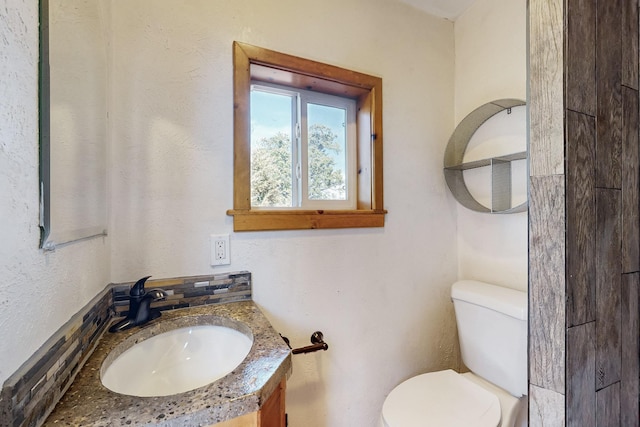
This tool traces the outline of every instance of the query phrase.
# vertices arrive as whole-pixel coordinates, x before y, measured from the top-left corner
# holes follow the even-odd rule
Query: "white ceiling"
[[[453,21],[461,15],[475,0],[397,0],[409,4],[417,8],[425,11],[433,15],[448,19]]]

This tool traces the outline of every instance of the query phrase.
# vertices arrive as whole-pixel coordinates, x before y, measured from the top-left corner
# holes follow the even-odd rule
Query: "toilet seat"
[[[382,417],[385,427],[497,427],[501,418],[500,402],[496,396],[478,385],[452,370],[446,370],[419,375],[409,379],[399,385],[389,394],[384,403],[382,411]]]

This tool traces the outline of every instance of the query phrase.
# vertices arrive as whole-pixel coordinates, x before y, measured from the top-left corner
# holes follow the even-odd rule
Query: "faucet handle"
[[[151,276],[147,276],[138,280],[133,286],[130,290],[129,295],[132,297],[140,297],[145,295],[144,285],[145,283]]]
[[[164,298],[168,297],[168,293],[162,289],[159,288],[155,288],[148,291],[147,291],[145,295],[150,296],[154,301],[161,300],[166,299]]]

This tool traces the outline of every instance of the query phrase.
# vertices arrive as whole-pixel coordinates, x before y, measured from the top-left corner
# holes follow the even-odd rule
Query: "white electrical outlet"
[[[230,265],[230,257],[229,236],[227,233],[222,235],[210,235],[211,249],[211,265],[215,266],[218,265]]]

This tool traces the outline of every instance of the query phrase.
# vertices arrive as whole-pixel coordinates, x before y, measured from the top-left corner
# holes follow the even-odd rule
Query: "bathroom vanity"
[[[284,410],[286,379],[291,372],[291,352],[287,345],[252,301],[244,301],[217,305],[205,305],[176,310],[164,311],[161,317],[145,325],[116,333],[104,333],[96,348],[52,413],[45,422],[44,426],[76,426],[133,425],[242,427],[266,425],[272,427],[285,426]],[[247,356],[231,373],[211,383],[193,390],[165,396],[139,397],[116,393],[105,387],[101,381],[101,372],[124,350],[148,338],[179,327],[212,324],[238,328],[244,333],[252,335],[253,343]]]

